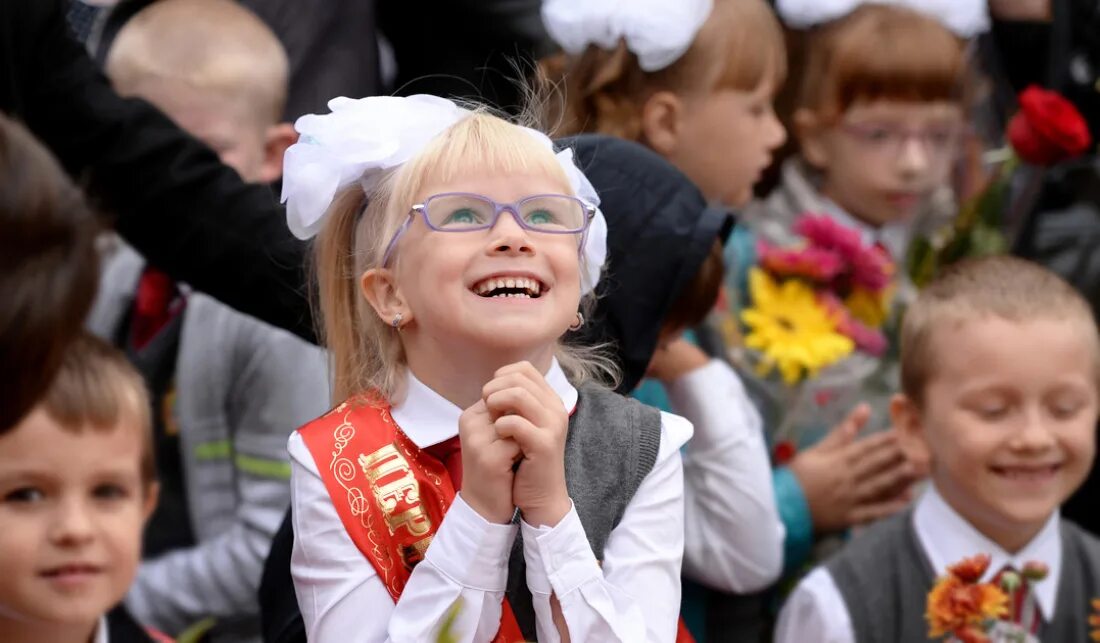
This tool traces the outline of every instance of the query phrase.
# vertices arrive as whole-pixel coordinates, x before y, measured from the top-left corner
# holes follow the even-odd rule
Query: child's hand
[[[816,532],[838,531],[886,517],[905,507],[910,500],[909,488],[918,475],[907,458],[894,431],[886,431],[859,438],[859,432],[869,419],[870,409],[861,403],[818,444],[800,453],[791,461],[790,468],[798,478],[810,509]]]
[[[685,339],[679,338],[657,348],[653,355],[647,369],[647,376],[655,378],[666,383],[671,382],[691,372],[707,365],[710,359],[703,350]]]
[[[462,450],[463,477],[461,495],[468,505],[489,522],[503,524],[511,522],[515,509],[512,490],[514,477],[513,467],[516,461],[522,455],[518,445],[514,440],[500,437],[484,400],[480,400],[463,412],[459,420],[459,431]]]
[[[568,416],[560,398],[543,377],[530,363],[523,362],[507,366],[497,371],[494,378],[483,389],[483,398],[500,437],[514,439],[524,455],[516,474],[513,489],[513,499],[528,523],[537,526],[554,526],[570,511],[571,503],[565,483],[564,459],[565,443],[568,430]]]

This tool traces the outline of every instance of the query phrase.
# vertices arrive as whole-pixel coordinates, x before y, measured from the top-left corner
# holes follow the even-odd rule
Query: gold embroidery
[[[405,527],[412,536],[421,536],[428,533],[431,529],[431,522],[423,508],[418,504],[399,514],[388,512],[386,514],[386,520],[391,534],[395,533],[398,527]]]
[[[432,527],[431,521],[420,502],[419,483],[409,467],[409,463],[392,444],[387,444],[369,455],[360,454],[358,460],[377,502],[383,511],[387,525],[391,535],[395,534],[398,528],[404,527],[410,535],[419,536],[429,533]]]
[[[387,513],[393,512],[399,502],[414,504],[419,502],[419,489],[416,478],[412,473],[407,461],[392,444],[388,444],[369,455],[360,454],[358,462],[367,478],[378,501]],[[381,483],[383,478],[389,478],[388,482]]]

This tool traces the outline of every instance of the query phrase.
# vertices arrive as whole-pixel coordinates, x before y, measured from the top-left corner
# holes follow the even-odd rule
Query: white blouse
[[[396,605],[372,566],[346,533],[308,449],[297,432],[290,437],[292,509],[295,539],[291,568],[308,638],[320,642],[432,641],[453,604],[462,604],[451,630],[458,641],[490,641],[498,630],[508,571],[507,564],[517,529],[522,530],[528,587],[532,593],[539,641],[554,642],[561,640],[551,615],[550,594],[557,596],[572,641],[675,641],[680,601],[680,569],[684,546],[684,484],[679,449],[692,437],[692,424],[680,417],[663,412],[660,446],[655,465],[639,487],[618,526],[609,534],[602,562],[595,559],[575,508],[554,528],[492,524],[468,507],[459,493],[440,526],[422,562],[417,565]],[[461,410],[409,375],[406,399],[391,410],[392,417],[414,444],[423,448],[456,436]],[[546,377],[567,410],[574,407],[579,396],[555,361]]]
[[[762,420],[738,376],[726,362],[715,359],[703,367],[684,375],[666,386],[673,411],[689,420],[694,427],[694,435],[684,451],[685,507],[686,543],[683,571],[686,577],[721,591],[743,594],[762,590],[775,582],[782,572],[785,529],[778,513],[772,479],[772,471],[763,433]]]

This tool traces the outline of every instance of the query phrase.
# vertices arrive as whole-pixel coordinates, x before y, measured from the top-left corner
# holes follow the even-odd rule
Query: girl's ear
[[[666,91],[658,91],[648,98],[642,108],[641,117],[642,133],[646,142],[657,152],[666,158],[672,156],[676,151],[679,144],[680,124],[684,109],[682,100],[672,92]]]
[[[143,512],[143,522],[147,522],[151,517],[159,501],[160,490],[160,486],[159,482],[154,481],[146,484],[142,510]]]
[[[890,413],[894,430],[898,432],[902,447],[910,461],[917,465],[926,472],[929,464],[931,455],[923,425],[921,411],[915,402],[905,394],[896,394],[891,398],[890,407]]]
[[[376,268],[367,271],[360,277],[360,289],[362,294],[384,323],[391,324],[397,318],[402,326],[413,320],[413,315],[396,284],[392,271],[384,268]]]
[[[824,140],[825,133],[828,129],[816,113],[806,108],[800,108],[794,113],[793,122],[795,134],[797,138],[801,155],[812,166],[820,170],[828,166],[828,155]]]

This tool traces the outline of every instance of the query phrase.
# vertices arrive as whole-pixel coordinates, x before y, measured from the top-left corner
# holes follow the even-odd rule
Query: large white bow
[[[957,35],[964,38],[969,38],[988,31],[990,26],[987,0],[873,0],[873,3],[902,6],[923,13],[937,19]],[[865,0],[777,0],[777,11],[787,25],[796,28],[807,28],[845,16],[864,4],[870,4]]]
[[[624,39],[629,50],[636,55],[642,69],[651,72],[666,68],[677,60],[688,50],[713,8],[713,0],[543,0],[542,17],[549,34],[568,54],[579,55],[592,43],[606,50],[615,48],[620,38]]]
[[[356,182],[369,191],[385,171],[400,166],[416,155],[434,138],[471,113],[446,99],[429,95],[415,95],[408,97],[335,98],[328,103],[331,113],[322,115],[311,114],[300,117],[295,126],[301,137],[285,153],[282,198],[287,207],[288,228],[300,239],[312,238],[323,225],[325,215],[338,192]],[[583,252],[586,275],[582,282],[582,293],[587,294],[595,287],[607,256],[607,223],[598,208],[600,200],[594,188],[574,162],[572,150],[566,149],[555,154],[570,181],[577,197],[597,207],[596,213],[586,233]],[[553,143],[545,134],[524,128],[552,151]]]

